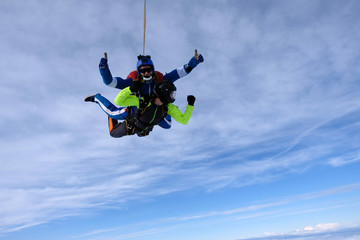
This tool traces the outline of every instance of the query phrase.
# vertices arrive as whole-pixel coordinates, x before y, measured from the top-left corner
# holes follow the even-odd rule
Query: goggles
[[[139,69],[139,72],[145,74],[147,71],[147,73],[151,73],[153,71],[151,67],[145,67],[147,68]]]

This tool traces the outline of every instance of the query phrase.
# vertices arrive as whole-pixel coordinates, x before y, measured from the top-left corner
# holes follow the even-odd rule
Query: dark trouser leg
[[[110,118],[109,119],[109,127],[110,135],[115,138],[119,138],[124,136],[127,135],[128,131],[126,121],[124,121],[120,123],[116,122],[118,121]]]

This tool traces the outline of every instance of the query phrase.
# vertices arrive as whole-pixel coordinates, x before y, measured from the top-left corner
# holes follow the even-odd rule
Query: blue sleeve
[[[170,129],[171,127],[171,117],[170,115],[166,115],[164,119],[159,123],[158,124],[159,126],[165,129]]]
[[[108,67],[100,68],[99,66],[99,70],[102,77],[104,83],[107,85],[111,84],[113,78],[111,73]]]
[[[112,75],[108,67],[104,67],[106,68],[99,68],[100,73],[102,77],[104,84],[111,87],[121,89],[123,89],[132,85],[132,80],[131,78],[125,79],[120,78],[122,77],[112,77]]]
[[[164,76],[164,80],[165,80],[169,81],[174,82],[180,78],[179,73],[178,75],[177,69],[175,69],[169,73],[166,73]]]
[[[132,86],[133,81],[132,78],[123,79],[119,77],[115,77],[113,80],[115,84],[115,88],[121,89],[125,89],[124,88]]]
[[[169,73],[166,73],[164,76],[164,80],[165,80],[169,81],[174,82],[180,78],[186,76],[188,73],[185,68],[186,64],[185,66],[177,69],[175,69]]]

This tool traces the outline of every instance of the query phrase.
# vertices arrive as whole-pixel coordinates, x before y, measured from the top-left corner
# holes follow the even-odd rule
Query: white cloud
[[[245,226],[247,222],[253,223],[258,221],[260,222],[265,219],[269,219],[273,222],[277,222],[278,217],[286,215],[289,216],[300,216],[305,213],[311,212],[322,213],[329,211],[332,208],[341,208],[341,206],[334,206],[337,202],[329,203],[325,203],[321,200],[327,196],[336,196],[336,195],[359,190],[359,184],[356,185],[344,186],[337,188],[325,190],[321,192],[316,192],[299,195],[277,200],[273,199],[233,209],[228,209],[216,210],[205,212],[199,212],[191,215],[173,216],[173,217],[153,219],[146,221],[111,228],[99,229],[76,236],[78,238],[102,239],[105,232],[107,237],[112,236],[116,237],[126,229],[137,229],[133,232],[129,231],[128,234],[137,234],[137,231],[144,232],[146,229],[161,228],[165,231],[171,231],[175,229],[182,229],[187,225],[195,226],[205,224],[211,224],[212,219],[219,228],[224,222],[226,225]],[[268,237],[275,237],[269,239],[287,239],[292,237],[311,236],[315,234],[328,234],[343,231],[346,233],[353,229],[359,229],[359,223],[320,223],[314,226],[306,226],[301,229],[282,233],[272,232],[265,232],[264,235]],[[318,205],[311,209],[300,207],[310,199],[320,200]],[[358,199],[352,201],[350,200],[343,203],[344,205],[358,207]],[[258,237],[260,238],[248,238],[248,240],[264,240],[268,238]],[[134,225],[141,226],[140,228],[134,228]]]
[[[339,157],[335,157],[330,159],[329,162],[330,165],[334,167],[339,167],[353,163],[360,161],[359,153],[355,155],[351,155]]]
[[[337,223],[321,223],[314,226],[307,226],[302,229],[286,233],[265,232],[267,233],[263,234],[267,237],[249,238],[245,240],[262,240],[269,239],[267,240],[276,239],[281,239],[285,240],[289,239],[306,240],[311,240],[315,239],[322,240],[356,240],[360,238],[360,231],[359,229],[360,225],[353,223],[343,223],[345,224]]]
[[[322,224],[317,224],[317,225],[313,227],[314,226],[307,226],[302,229],[306,232],[311,232],[309,231],[316,232],[330,231],[338,229],[340,225],[339,223],[320,223]]]

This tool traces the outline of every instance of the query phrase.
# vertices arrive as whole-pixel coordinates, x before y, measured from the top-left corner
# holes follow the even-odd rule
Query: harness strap
[[[140,118],[141,116],[148,107],[148,103],[146,106],[142,108],[138,108],[134,114],[133,109],[132,107],[127,107],[127,111],[128,115],[125,121],[126,121],[127,133],[128,135],[132,135],[136,133],[139,136],[147,136],[152,131],[154,126],[158,124],[159,123],[151,124],[143,122]],[[165,105],[162,109],[161,116],[161,120],[163,120],[167,114],[168,109]],[[138,127],[138,125],[143,126],[142,128]],[[149,101],[150,102],[151,98]]]

